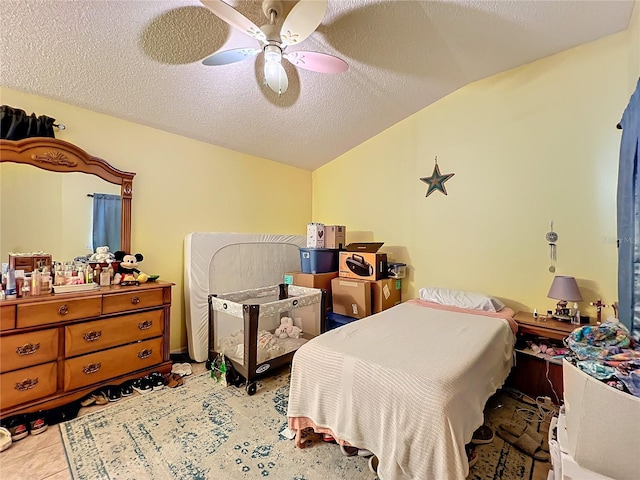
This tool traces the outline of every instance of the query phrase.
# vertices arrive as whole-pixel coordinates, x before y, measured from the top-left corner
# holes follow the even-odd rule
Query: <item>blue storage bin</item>
[[[350,317],[332,312],[327,312],[326,317],[326,330],[331,330],[347,324],[358,319],[353,317]]]
[[[317,274],[338,271],[338,254],[339,250],[335,249],[311,248],[304,248],[300,247],[301,271],[304,273]]]

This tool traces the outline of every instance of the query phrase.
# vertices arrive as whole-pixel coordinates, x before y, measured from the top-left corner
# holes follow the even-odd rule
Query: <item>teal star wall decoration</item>
[[[437,156],[436,161],[434,169],[432,176],[428,177],[423,177],[419,179],[429,185],[426,195],[427,198],[431,193],[437,190],[441,191],[445,196],[447,193],[444,183],[455,175],[453,173],[441,175],[437,161]]]

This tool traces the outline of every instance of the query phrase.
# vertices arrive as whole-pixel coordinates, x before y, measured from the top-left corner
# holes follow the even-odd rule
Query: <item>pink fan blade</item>
[[[266,41],[266,38],[263,32],[253,22],[229,5],[221,0],[200,0],[203,5],[225,22],[252,37],[262,42]]]
[[[281,29],[281,39],[284,46],[289,45],[298,44],[314,32],[321,22],[325,14],[327,6],[327,0],[300,0],[292,9],[285,19]]]
[[[283,57],[285,58],[297,67],[304,69],[322,73],[342,73],[348,70],[348,64],[343,60],[332,55],[317,52],[305,51],[296,51],[284,54]]]
[[[239,48],[218,52],[217,52],[206,58],[201,62],[207,66],[214,66],[225,65],[242,61],[252,57],[261,51],[260,49],[250,48]]]

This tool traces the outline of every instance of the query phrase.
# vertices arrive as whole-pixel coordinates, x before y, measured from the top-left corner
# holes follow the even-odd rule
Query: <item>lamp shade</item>
[[[579,302],[583,300],[575,278],[571,276],[555,276],[547,296],[549,298],[566,301]]]

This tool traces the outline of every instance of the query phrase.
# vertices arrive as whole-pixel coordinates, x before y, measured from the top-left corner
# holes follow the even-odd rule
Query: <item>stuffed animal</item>
[[[114,262],[115,258],[114,254],[110,252],[108,246],[101,246],[96,248],[96,252],[92,254],[89,258],[89,262],[108,263]]]
[[[265,330],[258,331],[257,354],[257,362],[261,363],[271,358],[274,358],[284,354],[284,348],[276,343],[274,336],[269,332]],[[237,330],[228,336],[221,339],[218,347],[222,353],[237,360],[242,361],[244,354],[244,334],[243,330]]]
[[[116,251],[114,255],[115,256],[115,260],[119,262],[118,266],[115,273],[113,283],[118,284],[125,282],[130,283],[134,282],[143,283],[147,281],[149,277],[138,269],[138,262],[142,261],[144,257],[141,253],[133,254],[129,254],[123,251]]]
[[[282,339],[287,338],[299,338],[301,333],[302,333],[302,329],[298,327],[293,324],[293,319],[289,317],[281,317],[281,325],[274,331],[274,335]]]

